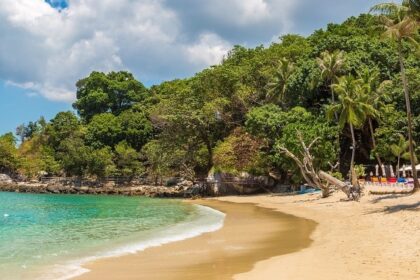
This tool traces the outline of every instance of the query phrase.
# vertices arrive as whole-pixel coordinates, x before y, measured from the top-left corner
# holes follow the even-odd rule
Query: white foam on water
[[[206,206],[196,205],[197,211],[197,215],[194,219],[182,222],[169,227],[167,227],[156,232],[146,240],[126,245],[110,250],[98,253],[94,256],[88,257],[62,264],[57,264],[47,270],[48,272],[42,276],[37,278],[39,280],[51,280],[49,279],[65,280],[74,278],[90,271],[82,266],[89,262],[104,258],[115,257],[136,253],[151,247],[155,247],[170,243],[195,237],[205,233],[216,231],[223,227],[225,214],[221,212]]]

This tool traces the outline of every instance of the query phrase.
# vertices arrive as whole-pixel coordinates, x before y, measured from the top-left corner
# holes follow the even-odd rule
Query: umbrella
[[[381,168],[382,172],[382,176],[385,177],[386,177],[385,166],[382,164]]]
[[[379,166],[377,165],[375,165],[375,176],[377,176],[378,178],[379,174]]]
[[[391,177],[395,177],[394,170],[392,165],[389,166],[390,170],[390,175]]]
[[[373,172],[371,170],[370,175],[370,177],[373,177]]]

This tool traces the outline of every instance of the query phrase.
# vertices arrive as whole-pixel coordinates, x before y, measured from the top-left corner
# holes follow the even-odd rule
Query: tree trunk
[[[354,200],[359,200],[359,199],[361,195],[361,189],[359,185],[358,184],[352,185],[341,181],[327,173],[323,171],[319,171],[319,177],[323,180],[328,182],[328,183],[333,185],[337,187],[347,195],[349,199]]]
[[[399,155],[397,159],[397,171],[396,169],[397,174],[397,178],[400,178],[400,171],[399,173],[400,165],[400,160],[401,156]]]
[[[374,131],[373,127],[372,120],[371,118],[368,118],[369,128],[371,135],[372,142],[372,146],[374,150],[376,149],[376,140],[374,135]],[[375,152],[375,156],[378,162],[379,166],[382,166],[382,162],[380,158],[378,153]]]
[[[333,83],[333,80],[331,80],[330,85],[331,94],[332,100],[332,104],[335,104],[335,95],[332,87]],[[334,114],[336,122],[338,123],[338,114],[335,110]]]
[[[322,197],[328,197],[330,194],[330,183],[336,186],[344,192],[345,192],[349,199],[354,200],[358,200],[361,194],[360,187],[357,185],[351,186],[353,185],[345,183],[322,171],[316,170],[313,165],[313,157],[310,151],[312,146],[316,143],[319,138],[314,139],[308,147],[303,140],[301,135],[299,131],[297,135],[301,143],[303,149],[301,153],[303,159],[298,158],[297,156],[284,147],[280,147],[280,150],[293,160],[294,160],[297,165],[298,166],[305,181],[311,186],[319,188],[322,192]]]
[[[355,137],[354,128],[352,124],[350,122],[350,128],[352,140],[352,151],[350,167],[349,178],[350,182],[352,182],[352,174],[354,167],[355,152],[356,146],[356,141]]]
[[[408,83],[406,78],[405,69],[402,51],[402,45],[401,40],[398,43],[399,62],[400,64],[401,75],[404,91],[405,100],[406,104],[407,117],[408,131],[409,151],[413,177],[414,181],[414,187],[413,191],[417,191],[420,189],[420,185],[418,180],[416,168],[416,159],[415,155],[413,138],[412,131],[413,130],[411,109],[410,98],[408,87]]]

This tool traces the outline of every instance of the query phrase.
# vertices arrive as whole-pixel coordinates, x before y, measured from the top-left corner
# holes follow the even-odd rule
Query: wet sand
[[[123,279],[190,280],[216,280],[232,279],[235,275],[251,271],[256,263],[274,257],[298,251],[309,246],[312,241],[309,237],[316,227],[316,223],[311,220],[290,215],[246,203],[234,203],[211,200],[194,202],[220,210],[226,214],[225,222],[222,229],[193,238],[168,244],[158,247],[149,248],[139,253],[115,258],[103,259],[84,265],[91,271],[76,278],[87,280]]]

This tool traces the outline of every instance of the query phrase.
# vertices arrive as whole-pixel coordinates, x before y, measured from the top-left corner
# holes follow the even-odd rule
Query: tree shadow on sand
[[[369,201],[374,204],[375,204],[384,200],[394,199],[398,199],[399,198],[411,196],[413,194],[392,194],[388,195],[383,195],[375,198]]]
[[[374,211],[373,210],[370,214],[383,212],[387,214],[392,214],[401,211],[420,211],[420,201],[410,204],[400,204],[391,206],[387,206],[382,209]]]

